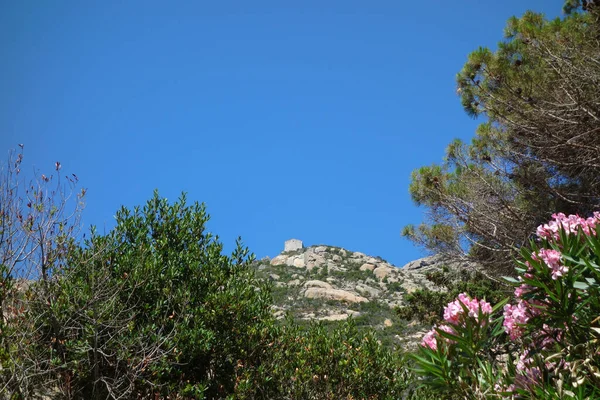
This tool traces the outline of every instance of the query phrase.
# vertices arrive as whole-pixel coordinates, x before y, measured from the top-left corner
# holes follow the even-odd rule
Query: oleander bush
[[[462,294],[444,308],[444,323],[433,328],[423,339],[417,356],[418,370],[424,377],[424,385],[448,398],[565,399],[591,399],[600,397],[600,316],[600,213],[596,212],[587,219],[574,215],[554,214],[553,220],[537,228],[537,240],[532,240],[529,247],[522,249],[517,269],[517,279],[506,278],[515,288],[513,298],[504,300],[493,307],[487,302]]]

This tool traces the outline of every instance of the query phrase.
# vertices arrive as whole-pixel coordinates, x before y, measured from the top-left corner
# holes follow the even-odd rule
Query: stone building
[[[294,251],[299,250],[304,248],[303,243],[301,240],[295,239],[291,239],[286,241],[285,240],[284,250],[285,252],[290,251]]]

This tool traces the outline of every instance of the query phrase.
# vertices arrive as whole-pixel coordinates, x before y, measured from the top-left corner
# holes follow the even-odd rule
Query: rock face
[[[307,281],[304,285],[304,287],[309,288],[313,288],[332,289],[332,287],[329,283],[317,280],[310,280],[312,281]]]
[[[414,338],[420,338],[422,334],[419,327],[408,326],[406,321],[399,320],[394,309],[404,304],[404,294],[423,288],[436,289],[432,283],[426,279],[426,274],[433,271],[440,270],[442,265],[447,265],[440,257],[434,256],[412,261],[400,269],[380,258],[332,246],[323,245],[304,247],[301,241],[293,239],[285,242],[285,251],[271,259],[265,258],[257,262],[257,274],[272,282],[274,302],[274,312],[277,318],[284,318],[285,314],[290,314],[298,320],[320,320],[332,323],[353,317],[359,325],[372,327],[398,345],[405,345],[407,339],[410,343],[406,346],[413,346]]]
[[[313,287],[308,289],[304,292],[304,296],[308,298],[321,298],[327,300],[334,300],[351,303],[368,302],[368,299],[344,290],[328,288],[315,288]]]
[[[373,271],[376,267],[376,265],[375,264],[365,263],[358,269],[361,271]]]

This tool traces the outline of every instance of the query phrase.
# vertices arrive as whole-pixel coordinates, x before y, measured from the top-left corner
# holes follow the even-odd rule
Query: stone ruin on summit
[[[285,240],[284,251],[284,252],[300,250],[304,248],[303,243],[301,240],[295,239],[291,239],[286,241]]]

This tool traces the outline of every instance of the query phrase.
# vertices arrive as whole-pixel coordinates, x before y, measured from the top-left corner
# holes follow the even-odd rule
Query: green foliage
[[[443,307],[463,292],[479,299],[485,299],[494,304],[506,297],[508,293],[506,283],[496,280],[491,280],[480,272],[474,272],[463,270],[451,272],[447,269],[427,274],[427,279],[436,284],[441,290],[419,289],[404,296],[406,305],[398,307],[396,311],[399,317],[406,320],[416,320],[421,323],[427,325],[435,324],[442,320]]]
[[[386,278],[384,278],[384,284],[385,282],[387,286],[387,290],[391,292],[399,292],[403,293],[405,290],[402,286],[403,282],[402,281],[390,282],[386,282]]]
[[[444,323],[426,336],[415,358],[418,365],[417,372],[423,375],[427,387],[449,398],[588,399],[597,398],[600,393],[600,360],[598,349],[600,338],[600,236],[597,229],[600,225],[600,212],[593,217],[584,219],[572,215],[568,218],[559,215],[548,230],[537,230],[541,240],[531,241],[528,247],[522,249],[517,268],[518,279],[506,278],[516,287],[512,304],[507,304],[507,299],[484,311],[480,306],[478,314],[472,313],[473,304],[461,303],[462,310],[457,310],[455,302],[447,306]]]
[[[451,333],[440,329],[434,329],[438,336],[436,349],[420,346],[417,354],[413,354],[413,358],[417,361],[418,366],[414,371],[424,376],[422,384],[447,399],[482,399],[491,398],[492,393],[497,392],[496,384],[502,380],[502,361],[497,357],[499,349],[494,342],[499,338],[505,336],[501,317],[489,318],[479,309],[477,320],[469,315],[466,305],[462,304],[464,312],[457,324],[450,325],[452,329]],[[505,302],[501,302],[495,307],[494,312],[501,308]]]
[[[362,271],[358,269],[351,269],[347,271],[332,271],[330,276],[338,277],[352,282],[363,281],[374,276],[371,270],[366,270]]]
[[[271,284],[254,276],[253,258],[239,242],[231,255],[224,255],[222,243],[205,229],[209,217],[203,205],[186,203],[185,195],[171,204],[156,194],[145,206],[117,211],[115,228],[104,236],[95,231],[81,244],[70,247],[62,268],[54,273],[52,279],[33,281],[21,296],[37,299],[28,303],[21,328],[33,332],[23,348],[8,346],[1,354],[4,369],[12,366],[8,362],[25,357],[35,363],[40,374],[32,390],[15,398],[43,396],[66,398],[120,398],[293,399],[396,399],[428,399],[428,391],[418,388],[403,356],[380,343],[372,330],[349,321],[339,324],[308,324],[304,326],[291,321],[277,322],[272,314]],[[364,316],[358,323],[364,325],[381,310],[373,305],[361,305]]]
[[[600,7],[600,2],[596,0],[565,0],[563,7],[563,13],[569,14],[579,10],[587,11],[591,11],[595,8]]]
[[[528,12],[520,18],[511,18],[507,23],[504,41],[500,42],[497,49],[480,48],[470,54],[463,68],[457,75],[458,92],[465,110],[470,116],[487,118],[477,129],[475,138],[468,144],[455,140],[448,146],[444,162],[421,168],[413,172],[409,191],[416,204],[428,208],[428,219],[419,227],[409,226],[403,230],[404,236],[432,251],[456,259],[467,256],[497,275],[512,272],[512,259],[521,247],[526,246],[532,231],[556,209],[569,213],[588,214],[600,205],[600,169],[596,160],[600,151],[599,126],[600,116],[597,105],[600,101],[600,49],[596,41],[600,31],[600,9],[595,1],[567,1],[565,9],[570,13],[562,19],[548,21],[540,14]]]
[[[430,398],[425,390],[417,391],[414,384],[414,379],[407,370],[407,364],[397,353],[393,353],[378,343],[372,332],[360,333],[352,321],[345,322],[332,330],[327,328],[322,324],[311,324],[304,329],[296,326],[292,320],[276,329],[270,346],[279,350],[264,355],[266,360],[258,367],[248,371],[239,381],[237,388],[237,396],[241,399],[393,399],[401,398],[424,399]]]
[[[251,266],[252,258],[239,242],[231,256],[222,255],[223,245],[204,227],[209,218],[202,204],[187,205],[184,194],[177,202],[171,204],[156,194],[143,208],[122,209],[116,214],[117,224],[113,231],[103,236],[92,232],[91,238],[71,254],[68,267],[53,288],[53,305],[50,310],[32,310],[41,335],[40,346],[49,346],[61,367],[58,376],[63,378],[63,391],[79,397],[96,398],[131,396],[135,393],[155,393],[161,396],[180,393],[197,398],[218,398],[232,392],[240,365],[251,365],[257,361],[255,355],[261,345],[261,338],[272,322],[270,307],[271,297],[264,284],[255,278]]]

